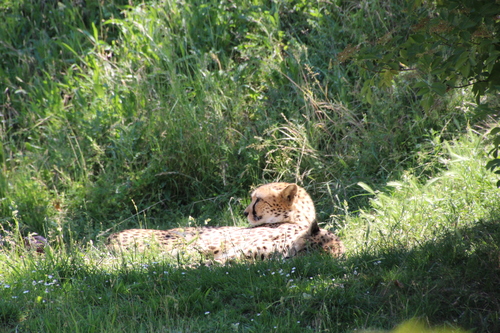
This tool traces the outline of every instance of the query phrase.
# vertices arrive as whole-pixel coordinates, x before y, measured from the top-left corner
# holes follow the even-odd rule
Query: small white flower
[[[24,294],[29,293],[29,290],[26,290],[23,292]]]
[[[210,311],[206,311],[205,314],[206,315],[210,314]]]
[[[4,288],[10,288],[10,285],[6,284],[5,283]]]

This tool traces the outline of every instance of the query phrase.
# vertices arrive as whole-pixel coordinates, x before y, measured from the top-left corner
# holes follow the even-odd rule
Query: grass
[[[357,329],[388,329],[399,323],[412,318],[421,318],[429,324],[474,329],[479,332],[496,332],[499,328],[498,287],[498,262],[500,235],[498,227],[498,210],[492,209],[499,192],[494,186],[492,175],[477,166],[484,163],[486,155],[477,148],[482,137],[470,132],[463,138],[447,145],[446,171],[438,178],[423,184],[416,182],[409,176],[387,192],[374,193],[369,208],[361,214],[350,213],[343,218],[345,224],[339,231],[349,248],[345,258],[337,260],[317,254],[281,261],[243,262],[225,266],[197,266],[188,258],[172,258],[160,253],[134,253],[114,258],[100,246],[91,246],[49,250],[45,256],[27,252],[3,251],[0,269],[0,291],[3,300],[12,300],[1,307],[4,328],[8,330],[61,332],[80,331],[88,332],[177,331],[315,331],[345,332]],[[463,158],[463,152],[468,152],[470,158]]]
[[[439,99],[426,111],[420,105],[420,97],[407,85],[414,80],[410,72],[397,76],[387,90],[372,90],[371,104],[362,103],[364,70],[341,59],[352,46],[379,40],[388,33],[405,36],[413,22],[407,20],[405,1],[318,2],[304,1],[140,1],[62,1],[41,6],[35,0],[3,2],[0,6],[0,83],[3,92],[0,96],[0,224],[3,235],[26,235],[34,231],[47,237],[52,246],[43,257],[7,243],[0,251],[0,327],[7,331],[35,332],[222,331],[318,331],[345,332],[364,329],[389,329],[415,316],[427,324],[495,332],[499,330],[498,305],[498,195],[494,176],[485,170],[487,146],[484,121],[473,117],[473,98],[466,89]],[[339,261],[315,254],[286,261],[242,262],[229,266],[193,267],[187,258],[169,258],[158,252],[112,257],[101,245],[109,232],[132,227],[163,228],[191,225],[247,225],[241,214],[252,186],[271,181],[297,182],[308,190],[317,204],[319,220],[343,237],[349,252]]]
[[[448,141],[443,143],[440,148],[436,148],[439,161],[446,169],[424,183],[413,173],[407,173],[398,181],[389,182],[385,191],[375,191],[365,184],[360,184],[372,196],[370,208],[361,210],[355,218],[345,220],[345,232],[358,243],[363,243],[369,248],[379,248],[410,247],[425,239],[431,239],[444,232],[468,226],[472,222],[482,220],[494,220],[498,211],[496,204],[500,194],[493,185],[494,179],[491,173],[483,168],[487,159],[487,152],[483,144],[484,137],[471,132],[459,141]]]
[[[377,7],[366,13],[369,7],[331,6],[301,2],[239,4],[235,7],[229,2],[211,2],[198,6],[194,2],[184,5],[171,1],[120,8],[120,2],[110,2],[105,5],[76,7],[64,1],[57,7],[37,11],[31,1],[4,5],[3,11],[9,19],[4,22],[2,50],[11,56],[3,60],[3,83],[8,89],[2,97],[3,117],[3,167],[12,181],[3,187],[2,215],[6,225],[13,224],[12,211],[16,210],[23,229],[47,234],[57,228],[82,237],[92,238],[123,220],[123,227],[132,227],[136,222],[129,215],[147,210],[152,227],[170,227],[181,215],[213,220],[231,198],[235,198],[235,209],[240,210],[251,186],[273,180],[296,181],[318,193],[330,193],[349,200],[354,208],[366,204],[356,183],[362,181],[379,187],[417,163],[419,147],[434,130],[448,139],[462,130],[469,116],[465,97],[442,101],[424,114],[414,92],[395,82],[393,91],[380,91],[373,106],[361,104],[356,67],[339,62],[326,51],[339,52],[349,43],[365,43],[369,32],[383,35],[397,23],[375,20],[367,26],[361,16],[377,15],[379,9],[400,17],[403,27],[408,24],[399,13],[404,3],[395,3],[393,8]],[[18,20],[26,26],[24,32],[13,33],[19,27]],[[74,17],[75,24],[67,24],[65,17]],[[334,212],[325,208],[323,219]],[[453,105],[466,105],[457,113]],[[343,38],[331,39],[332,31]],[[343,27],[357,27],[356,33]]]

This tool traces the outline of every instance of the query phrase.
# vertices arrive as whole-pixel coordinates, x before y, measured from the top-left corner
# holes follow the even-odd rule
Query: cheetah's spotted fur
[[[150,246],[158,246],[175,254],[181,251],[200,253],[204,255],[213,256],[214,260],[223,262],[229,259],[243,258],[262,259],[269,258],[275,255],[286,257],[291,257],[311,249],[321,249],[335,256],[340,255],[344,250],[342,242],[330,231],[319,228],[318,223],[314,222],[309,226],[298,224],[281,223],[269,224],[249,228],[241,227],[200,227],[178,228],[167,230],[137,229],[129,229],[112,235],[108,238],[109,244],[112,248],[135,248],[142,250]]]
[[[113,234],[108,238],[108,246],[114,249],[135,248],[142,250],[156,244],[161,248],[174,253],[185,252],[198,252],[204,255],[212,256],[215,260],[223,262],[229,259],[242,258],[256,258],[263,259],[278,255],[284,257],[290,257],[311,249],[321,249],[333,255],[337,256],[344,252],[344,247],[342,241],[330,231],[320,228],[314,218],[314,205],[304,189],[294,184],[280,183],[271,183],[257,188],[252,194],[252,202],[245,212],[251,224],[256,225],[253,221],[257,218],[259,225],[252,227],[200,227],[178,228],[167,230],[131,229]],[[305,220],[299,219],[303,215]]]

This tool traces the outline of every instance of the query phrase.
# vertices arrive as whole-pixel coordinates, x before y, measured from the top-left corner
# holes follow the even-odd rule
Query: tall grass
[[[407,171],[400,180],[387,183],[386,189],[382,191],[374,190],[364,183],[359,184],[371,198],[369,209],[362,209],[354,218],[350,217],[343,221],[347,238],[354,242],[351,247],[362,245],[358,250],[375,249],[410,248],[435,239],[445,232],[456,230],[477,222],[495,220],[499,213],[497,203],[500,192],[494,185],[494,176],[483,167],[487,158],[487,150],[484,146],[484,138],[470,130],[469,134],[456,141],[444,141],[436,151],[436,157],[445,169],[434,177],[424,181],[416,176],[414,172]]]
[[[363,103],[359,69],[344,61],[356,46],[394,33],[404,37],[413,22],[407,21],[406,1],[332,1],[147,1],[75,1],[45,2],[27,0],[1,3],[0,38],[0,169],[0,216],[4,245],[0,253],[0,325],[11,331],[322,331],[342,332],[364,328],[388,329],[409,318],[420,317],[432,324],[457,325],[486,332],[498,330],[497,284],[498,252],[498,190],[493,187],[492,176],[484,170],[485,144],[468,110],[474,106],[467,91],[439,100],[426,112],[420,107],[419,96],[407,86],[414,79],[410,72],[396,78],[386,90],[372,91],[371,104]],[[113,258],[102,247],[102,239],[111,231],[133,227],[166,228],[181,225],[246,225],[240,214],[254,185],[272,181],[292,181],[305,186],[317,204],[319,220],[342,236],[349,250],[346,258],[336,261],[317,255],[281,262],[239,263],[229,267],[189,267],[192,262],[154,252]],[[45,235],[52,245],[43,257],[31,253],[18,244],[8,251],[9,236],[20,237],[35,232]]]
[[[118,1],[105,4],[60,2],[40,9],[32,1],[2,6],[7,19],[3,24],[3,83],[8,89],[2,97],[4,125],[2,132],[4,169],[10,181],[3,186],[2,214],[4,227],[12,223],[12,211],[17,210],[19,222],[28,230],[46,234],[57,227],[92,238],[122,220],[121,227],[134,226],[138,221],[131,217],[139,211],[147,212],[150,226],[172,226],[183,216],[194,216],[203,221],[210,217],[216,224],[218,215],[232,198],[237,212],[252,185],[275,180],[296,181],[308,187],[324,212],[322,219],[334,213],[324,195],[335,195],[349,201],[352,207],[363,205],[356,182],[363,181],[377,186],[399,175],[416,161],[419,149],[433,129],[446,134],[461,131],[468,112],[455,112],[445,100],[428,114],[423,114],[412,92],[397,82],[392,91],[380,93],[374,106],[360,104],[356,69],[339,61],[335,55],[348,44],[364,42],[369,34],[383,35],[392,29],[404,29],[404,3],[395,3],[391,6],[363,3],[353,5],[300,2],[202,2],[182,3],[171,1],[123,6]],[[391,20],[380,20],[380,10]]]

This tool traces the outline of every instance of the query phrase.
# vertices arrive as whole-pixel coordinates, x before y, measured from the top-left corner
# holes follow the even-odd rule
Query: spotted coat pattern
[[[198,253],[224,263],[228,259],[244,258],[255,259],[264,259],[276,256],[281,257],[291,257],[310,250],[319,249],[336,256],[344,253],[344,246],[338,237],[328,230],[319,228],[318,223],[314,222],[310,225],[283,223],[267,224],[255,227],[199,227],[178,228],[167,230],[137,229],[126,230],[111,235],[108,239],[108,246],[114,250],[133,249],[144,250],[151,247],[158,247],[175,255],[180,252],[191,253]]]

